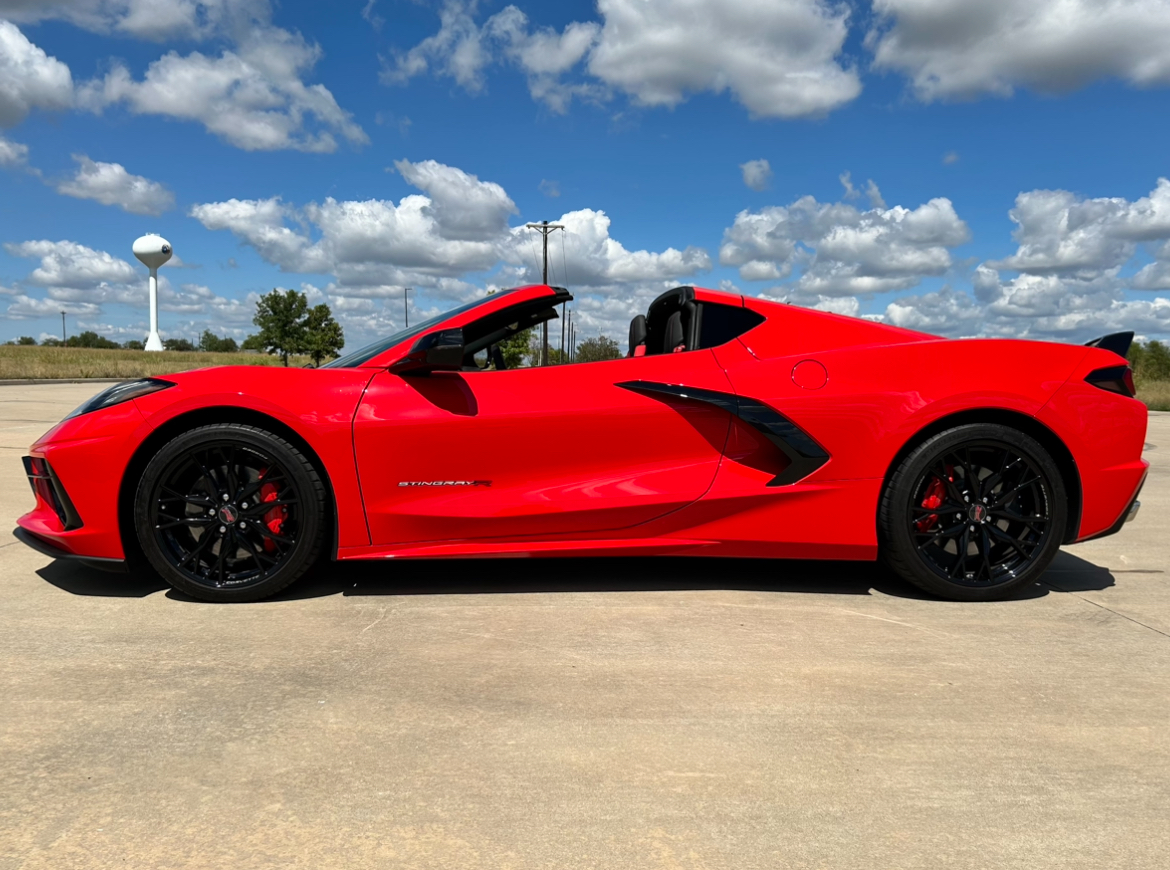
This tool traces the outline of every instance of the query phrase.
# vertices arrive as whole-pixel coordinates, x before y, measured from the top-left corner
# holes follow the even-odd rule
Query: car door
[[[372,379],[354,420],[355,451],[372,540],[375,545],[475,538],[533,536],[555,539],[582,533],[625,529],[667,514],[700,498],[710,487],[722,457],[731,418],[726,411],[712,405],[640,390],[635,382],[644,381],[727,392],[730,384],[711,351],[702,351],[501,371],[435,372],[425,376],[400,376],[384,370]]]

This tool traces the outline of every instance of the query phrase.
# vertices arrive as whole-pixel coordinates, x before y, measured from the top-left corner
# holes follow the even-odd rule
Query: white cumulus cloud
[[[744,184],[749,188],[756,191],[764,191],[772,181],[773,173],[769,163],[766,159],[758,159],[746,162],[740,165]]]
[[[849,203],[824,204],[807,195],[788,206],[772,206],[761,210],[740,212],[725,233],[720,252],[720,264],[737,267],[743,280],[784,280],[799,266],[801,273],[790,289],[802,297],[841,296],[905,289],[915,286],[923,277],[942,275],[952,266],[951,248],[967,242],[971,234],[947,198],[936,198],[912,210],[901,206],[885,207],[883,203],[863,212]],[[881,201],[874,185],[871,198]]]
[[[507,218],[516,208],[500,185],[483,181],[459,169],[430,161],[415,163],[399,161],[395,168],[410,183],[428,192],[403,197],[398,203],[386,200],[338,201],[332,198],[297,209],[276,198],[265,200],[233,200],[195,205],[190,214],[212,230],[228,229],[255,249],[265,260],[291,272],[334,274],[341,284],[362,287],[419,283],[440,287],[440,280],[494,267],[499,258],[499,242],[507,236]],[[312,239],[306,229],[314,226],[320,238]]]
[[[29,150],[28,146],[5,138],[0,135],[0,168],[14,168],[26,165]]]
[[[1041,275],[1049,274],[1090,279],[1115,272],[1131,260],[1141,245],[1146,244],[1155,259],[1134,277],[1131,285],[1138,289],[1165,289],[1162,277],[1170,263],[1170,179],[1162,178],[1148,195],[1131,201],[1118,197],[1082,198],[1068,191],[1038,190],[1020,193],[1009,215],[1017,226],[1012,236],[1019,244],[1015,254],[989,264],[992,268]]]
[[[26,279],[29,283],[47,287],[79,289],[87,289],[103,283],[118,284],[133,281],[140,276],[137,269],[128,262],[101,251],[67,240],[55,241],[37,240],[18,243],[6,243],[4,247],[7,253],[16,257],[40,259],[40,265]]]
[[[73,102],[73,82],[69,67],[29,41],[15,25],[8,21],[0,20],[0,127],[11,127],[21,122],[34,107],[53,110],[69,108]]]
[[[854,99],[862,90],[856,71],[844,67],[838,59],[848,30],[849,8],[815,0],[744,0],[732,4],[721,0],[599,0],[598,8],[605,22],[589,61],[589,71],[603,81],[628,93],[643,105],[678,105],[691,93],[728,91],[754,115],[765,117],[798,117],[821,115]]]
[[[125,35],[136,38],[156,41],[170,38],[203,39],[226,32],[241,32],[254,22],[266,22],[272,14],[269,0],[0,0],[0,15],[17,22],[34,22],[46,20],[63,20],[96,33]]]
[[[56,188],[59,193],[77,198],[94,200],[106,205],[116,205],[130,213],[157,216],[174,207],[174,194],[163,185],[141,176],[131,174],[120,164],[95,161],[84,155],[74,155],[74,159],[78,164],[78,170],[73,177],[59,183]]]
[[[900,71],[910,77],[914,91],[921,99],[962,98],[988,94],[1006,96],[1021,86],[1049,92],[1066,91],[1099,79],[1116,78],[1141,86],[1170,83],[1170,4],[1160,0],[895,0],[873,0],[880,26],[868,35],[876,68]]]
[[[339,106],[331,92],[321,84],[306,85],[303,78],[319,60],[321,49],[298,35],[275,27],[258,27],[234,49],[225,50],[217,57],[196,52],[183,56],[171,51],[149,65],[142,79],[137,80],[125,66],[117,63],[104,77],[86,83],[78,89],[78,104],[99,113],[113,105],[124,105],[130,112],[200,122],[209,131],[242,150],[257,151],[291,149],[312,152],[331,152],[337,149],[337,135],[357,146],[370,141],[360,126]]]
[[[526,13],[511,5],[479,24],[475,20],[476,3],[467,0],[447,0],[440,11],[440,30],[385,65],[382,81],[399,84],[426,72],[448,76],[473,93],[484,89],[486,69],[494,63],[508,61],[526,73],[532,97],[561,113],[575,96],[602,101],[615,91],[625,92],[637,105],[674,107],[698,92],[729,93],[755,116],[792,118],[822,115],[854,99],[862,89],[856,70],[842,63],[841,54],[848,31],[849,8],[822,0],[630,0],[597,0],[601,21],[572,22],[560,31],[531,27]]]
[[[559,280],[566,281],[575,287],[585,287],[623,293],[623,287],[673,281],[711,268],[711,261],[707,251],[691,246],[683,250],[668,248],[660,252],[643,250],[631,251],[610,235],[611,219],[604,211],[582,209],[564,214],[555,222],[564,225],[563,239],[555,236],[550,239],[550,257]],[[506,258],[521,268],[522,281],[537,282],[541,279],[539,265],[532,252],[536,233],[524,227],[512,228]]]

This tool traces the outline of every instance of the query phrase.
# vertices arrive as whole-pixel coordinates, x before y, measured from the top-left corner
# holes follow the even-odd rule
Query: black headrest
[[[684,343],[684,335],[681,312],[676,312],[667,319],[664,335],[662,353],[669,353],[673,352],[675,348]]]
[[[632,319],[629,330],[629,349],[632,354],[634,348],[645,343],[647,335],[647,325],[645,315],[639,314]]]

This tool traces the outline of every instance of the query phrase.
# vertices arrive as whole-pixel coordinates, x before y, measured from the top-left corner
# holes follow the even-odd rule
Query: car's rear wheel
[[[911,451],[893,473],[882,496],[879,514],[882,553],[887,563],[900,576],[927,591],[955,600],[982,601],[1004,598],[1035,582],[1055,557],[1064,535],[1067,519],[1067,498],[1060,472],[1050,455],[1034,438],[1007,426],[971,423],[938,433]]]
[[[164,579],[179,590],[199,599],[221,602],[253,601],[270,596],[290,585],[316,562],[324,544],[325,489],[315,468],[295,446],[269,431],[242,424],[217,424],[193,429],[168,442],[148,464],[138,487],[135,502],[135,527],[144,555]]]

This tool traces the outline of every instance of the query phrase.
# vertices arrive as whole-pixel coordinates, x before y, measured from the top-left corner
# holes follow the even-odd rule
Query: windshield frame
[[[355,368],[363,366],[400,344],[418,336],[451,319],[475,310],[481,306],[509,296],[522,288],[510,288],[477,298],[426,320],[413,327],[404,329],[362,347],[320,367],[323,368]]]

